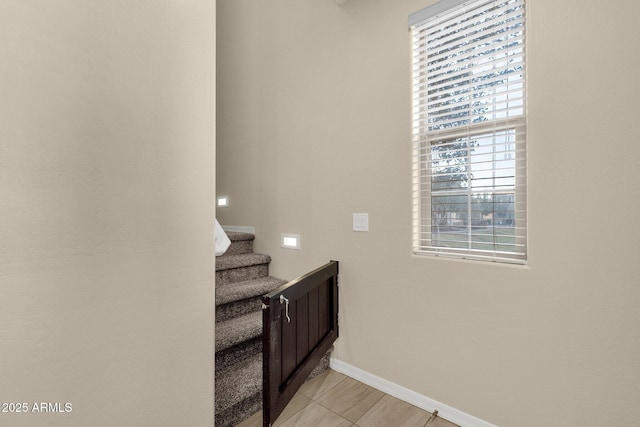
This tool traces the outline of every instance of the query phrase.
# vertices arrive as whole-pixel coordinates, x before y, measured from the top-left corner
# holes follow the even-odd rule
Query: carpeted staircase
[[[282,280],[269,276],[268,264],[272,261],[269,256],[253,253],[254,234],[227,232],[231,245],[223,256],[216,257],[216,279],[215,380],[215,427],[232,427],[262,408],[262,325],[261,296],[275,289],[287,281]],[[329,353],[328,353],[311,375],[312,377],[328,367]]]

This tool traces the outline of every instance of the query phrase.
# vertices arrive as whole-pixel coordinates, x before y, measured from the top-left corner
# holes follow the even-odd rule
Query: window
[[[525,0],[476,1],[444,0],[409,16],[412,39],[413,77],[414,253],[506,262],[524,263],[527,257],[526,242],[526,159],[525,147],[526,127],[525,78]]]

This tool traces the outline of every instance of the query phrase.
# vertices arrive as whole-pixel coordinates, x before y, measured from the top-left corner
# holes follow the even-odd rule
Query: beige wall
[[[0,402],[26,402],[30,412],[35,402],[72,403],[72,413],[0,414],[0,426],[204,426],[213,424],[213,287],[215,0],[161,1],[5,0],[0,5]]]
[[[637,424],[640,395],[640,214],[640,157],[638,107],[640,92],[637,76],[640,37],[635,29],[640,13],[638,2],[530,0],[528,5],[529,163],[529,266],[523,267],[416,257],[411,255],[410,72],[408,14],[430,4],[429,0],[352,0],[339,7],[332,1],[288,0],[220,0],[218,6],[218,192],[230,195],[231,207],[217,211],[222,224],[257,226],[257,248],[273,256],[272,273],[290,279],[330,259],[341,260],[341,334],[334,356],[340,360],[500,426],[588,426]],[[302,234],[302,250],[298,252],[279,248],[280,232]],[[370,233],[351,232],[353,212],[369,212]]]

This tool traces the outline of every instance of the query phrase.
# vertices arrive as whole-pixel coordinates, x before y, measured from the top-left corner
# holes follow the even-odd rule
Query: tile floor
[[[332,370],[328,370],[303,385],[276,421],[274,426],[287,427],[424,427],[457,427],[456,425],[416,407],[355,380],[345,375]],[[260,411],[235,427],[262,427],[262,412]]]

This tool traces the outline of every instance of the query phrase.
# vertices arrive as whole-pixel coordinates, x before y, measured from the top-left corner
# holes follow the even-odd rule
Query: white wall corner
[[[331,357],[330,360],[330,368],[338,372],[346,375],[363,383],[426,411],[431,412],[438,409],[438,416],[460,426],[471,427],[497,427],[497,426],[442,403],[384,379],[346,363]]]

